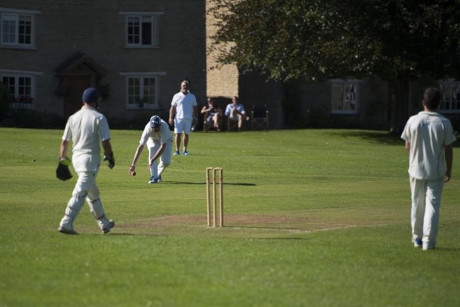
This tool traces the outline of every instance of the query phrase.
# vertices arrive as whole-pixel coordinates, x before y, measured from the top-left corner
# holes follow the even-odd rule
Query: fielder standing
[[[444,183],[450,181],[453,159],[453,152],[452,143],[456,140],[451,123],[448,119],[436,112],[441,100],[441,92],[435,88],[429,88],[424,91],[423,104],[424,110],[409,118],[401,137],[405,142],[405,147],[409,154],[409,170],[411,197],[411,215],[412,241],[415,247],[420,247],[424,250],[435,249],[437,235],[442,192]]]
[[[136,176],[135,167],[137,162],[146,144],[149,151],[149,161],[150,179],[147,183],[152,184],[161,182],[161,175],[165,168],[171,163],[172,141],[172,133],[170,130],[168,123],[163,120],[158,116],[154,115],[147,124],[144,129],[133,159],[132,163],[129,169],[129,175]],[[160,163],[157,162],[159,158]]]
[[[78,179],[73,191],[72,196],[68,202],[64,216],[61,220],[58,231],[65,234],[77,234],[73,227],[73,223],[86,200],[89,206],[91,212],[103,233],[108,233],[115,225],[114,221],[108,219],[105,215],[99,194],[99,190],[96,183],[96,179],[100,165],[101,158],[100,147],[102,145],[109,168],[113,168],[115,164],[110,139],[109,125],[105,116],[98,112],[98,108],[101,96],[98,90],[94,88],[88,88],[83,92],[82,99],[83,105],[81,109],[69,117],[65,128],[60,147],[60,160],[68,160],[67,154],[70,141],[73,143],[72,154],[72,161],[73,167],[78,175]]]
[[[198,116],[196,96],[189,92],[189,81],[183,80],[181,83],[181,90],[173,96],[171,104],[169,119],[169,125],[174,125],[175,141],[175,150],[174,155],[179,155],[179,151],[181,135],[183,133],[183,155],[188,155],[187,148],[191,127],[197,123],[197,114]]]

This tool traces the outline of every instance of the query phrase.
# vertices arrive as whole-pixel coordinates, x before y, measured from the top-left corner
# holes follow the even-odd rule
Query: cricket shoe
[[[414,247],[419,248],[421,248],[423,243],[422,244],[422,240],[418,238],[416,239],[414,239],[413,242],[414,243]]]
[[[188,153],[185,149],[183,152],[183,155],[188,155]]]
[[[179,155],[179,151],[177,149],[174,153],[174,155]]]
[[[108,225],[104,228],[102,230],[104,234],[108,233],[114,226],[115,228],[115,222],[113,220],[109,220],[109,221]]]
[[[158,179],[153,176],[152,176],[148,182],[148,184],[153,184],[158,183]]]
[[[423,245],[422,250],[424,251],[431,250],[435,249],[435,244],[429,243],[423,243]]]
[[[60,232],[64,234],[75,235],[78,233],[73,229],[69,229],[62,226],[60,226],[58,230]]]

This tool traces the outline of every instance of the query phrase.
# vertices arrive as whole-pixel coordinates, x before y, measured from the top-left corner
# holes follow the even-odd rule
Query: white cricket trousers
[[[435,247],[440,213],[441,197],[444,184],[444,178],[437,180],[420,180],[410,177],[411,201],[411,215],[412,239],[422,239],[423,244],[424,246]]]
[[[74,220],[75,220],[86,200],[92,214],[97,221],[99,226],[101,229],[105,228],[109,225],[109,221],[105,216],[104,210],[101,202],[99,198],[99,190],[96,183],[97,172],[78,172],[78,179],[73,191],[72,196],[68,202],[64,216],[61,221],[60,226],[68,229],[72,229]]]
[[[172,146],[172,140],[165,143],[165,149],[160,157],[161,158],[156,159],[150,168],[150,172],[152,177],[158,178],[167,166],[169,166],[171,162]],[[151,144],[148,144],[149,156],[149,161],[152,159],[160,147],[160,143],[156,142],[155,142]],[[159,159],[159,164],[158,162]]]

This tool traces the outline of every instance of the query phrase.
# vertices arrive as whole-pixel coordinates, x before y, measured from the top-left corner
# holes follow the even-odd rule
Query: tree
[[[456,0],[317,0],[211,0],[214,5],[209,11],[217,18],[218,30],[214,38],[215,42],[213,48],[218,54],[220,64],[235,63],[242,71],[259,70],[270,79],[283,82],[300,79],[307,80],[322,80],[353,75],[354,77],[377,76],[389,82],[395,98],[390,109],[390,123],[393,129],[398,130],[407,116],[407,104],[403,99],[403,94],[407,92],[410,77],[442,78],[448,76],[456,78],[460,76],[460,2]]]

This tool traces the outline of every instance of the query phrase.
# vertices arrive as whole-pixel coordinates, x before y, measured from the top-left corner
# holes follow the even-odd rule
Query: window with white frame
[[[337,114],[356,114],[358,109],[358,80],[340,80],[336,79],[331,81],[332,87],[332,91],[331,112]]]
[[[125,15],[125,33],[126,47],[135,48],[153,48],[159,46],[159,33],[158,29],[159,23],[159,16],[163,13],[120,13]]]
[[[442,95],[442,99],[441,104],[438,110],[443,113],[460,113],[460,81],[453,79],[445,79],[439,81],[439,85]]]
[[[29,75],[11,74],[1,74],[1,81],[7,88],[8,92],[12,97],[14,102],[21,103],[29,104],[33,102],[34,98],[34,76]]]
[[[40,13],[36,11],[18,10],[0,8],[0,47],[19,48],[35,48],[35,16]]]
[[[158,92],[157,94],[158,85],[157,76],[127,76],[126,80],[127,84],[127,108],[133,109],[138,108],[154,108],[158,107]]]

